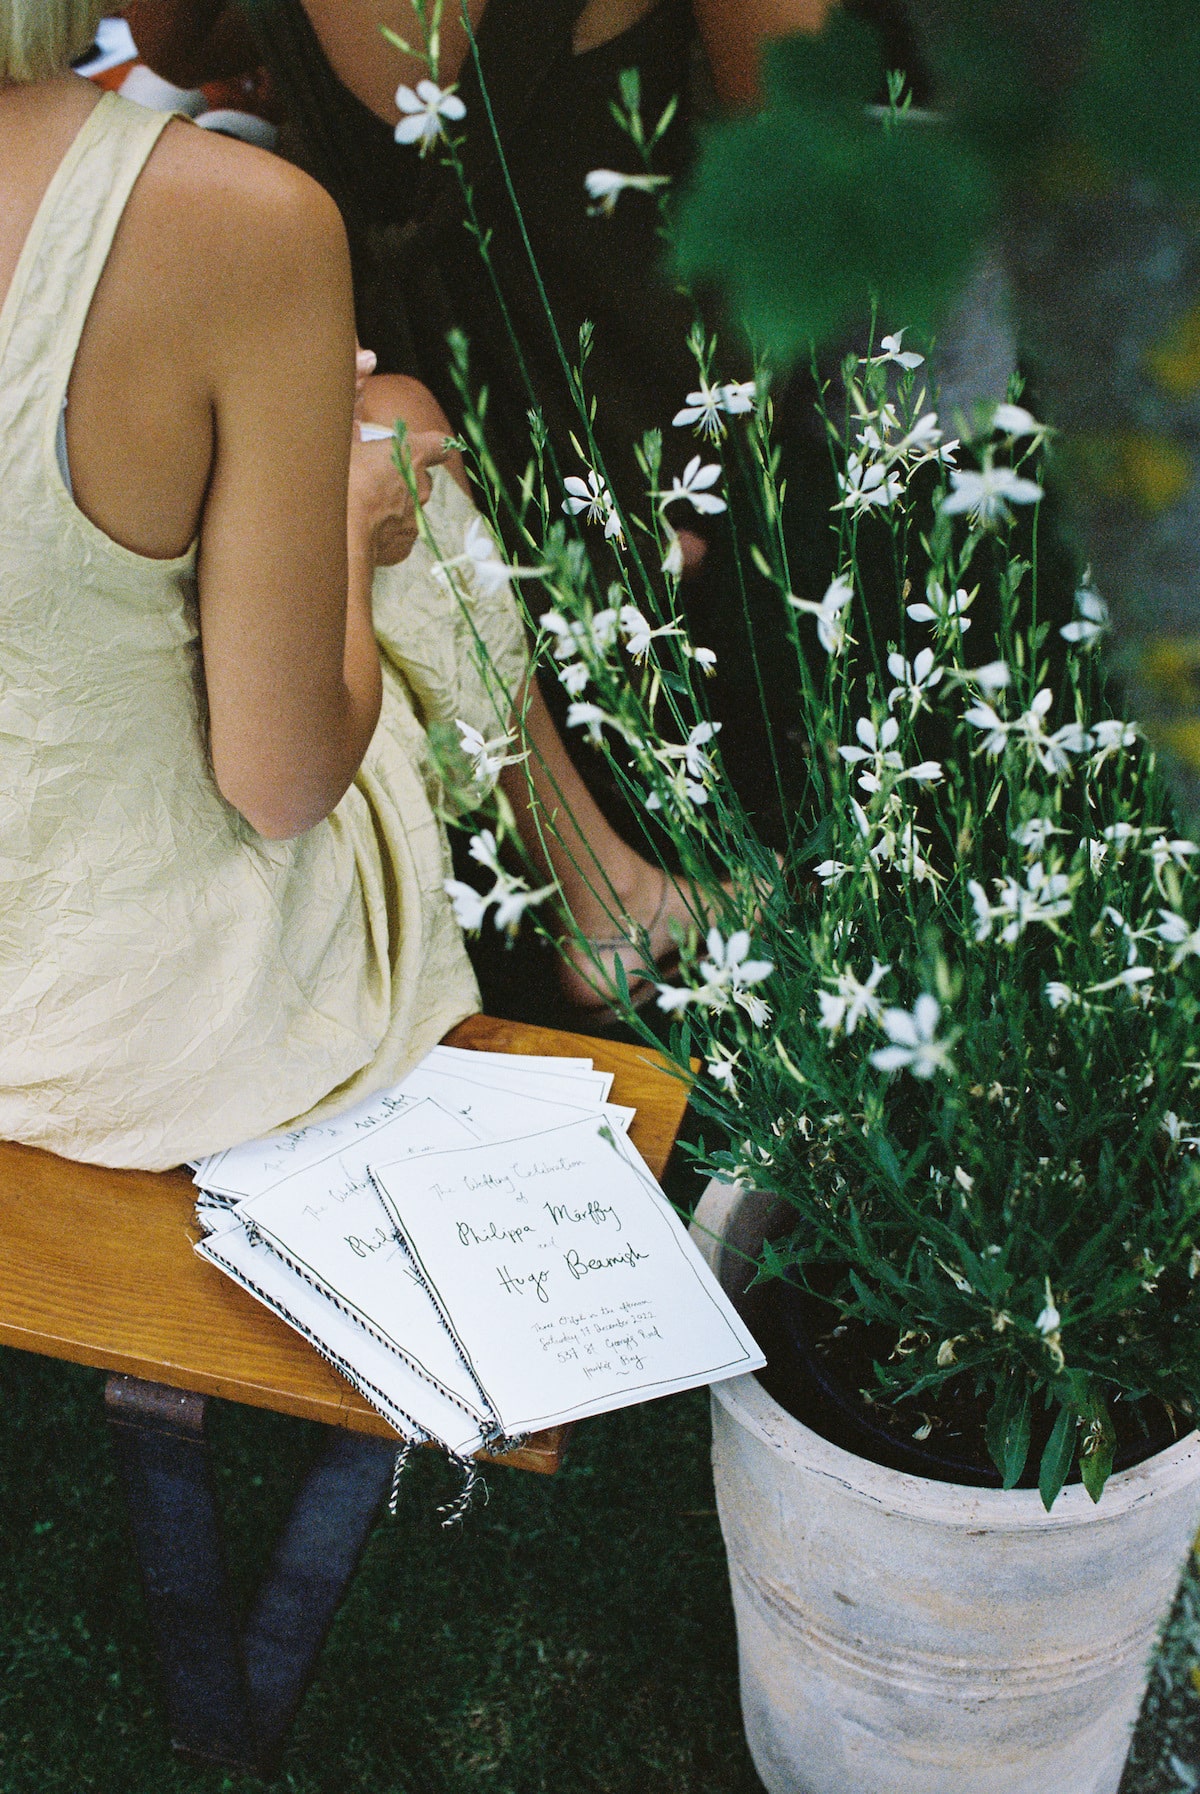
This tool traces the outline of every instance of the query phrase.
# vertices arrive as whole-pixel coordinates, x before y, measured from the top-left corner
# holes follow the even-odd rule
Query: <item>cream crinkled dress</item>
[[[479,1008],[477,987],[442,884],[449,871],[446,837],[434,811],[441,793],[426,727],[462,718],[494,736],[498,709],[475,663],[476,629],[511,692],[524,672],[524,637],[509,591],[476,594],[469,623],[457,599],[431,576],[432,554],[420,543],[404,563],[376,575],[375,616],[384,665],[381,721],[353,785],[328,819],[291,842],[262,839],[219,794],[209,764],[195,581],[196,548],[172,561],[146,559],[112,542],[76,508],[59,471],[55,443],[58,419],[85,319],[126,201],[167,119],[106,94],[57,171],[32,227],[0,316],[0,1136],[103,1164],[163,1168],[268,1131],[330,1115],[405,1074],[455,1022]],[[444,555],[458,554],[474,508],[442,470],[435,470],[427,517]]]

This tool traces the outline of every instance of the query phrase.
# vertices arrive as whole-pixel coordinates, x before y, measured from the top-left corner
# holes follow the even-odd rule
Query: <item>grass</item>
[[[706,1458],[707,1398],[697,1393],[581,1425],[564,1469],[554,1480],[499,1469],[489,1476],[490,1498],[457,1533],[442,1533],[433,1510],[452,1486],[439,1459],[424,1453],[406,1474],[398,1519],[378,1526],[292,1735],[276,1787],[299,1794],[365,1789],[377,1794],[599,1794],[754,1794],[758,1787],[740,1732],[732,1619]],[[6,1544],[0,1576],[0,1789],[10,1794],[245,1794],[262,1784],[173,1761],[164,1734],[133,1565],[101,1413],[99,1374],[6,1351],[0,1354],[5,1448],[0,1476],[0,1533]],[[316,1429],[280,1417],[215,1403],[214,1432],[234,1583],[247,1595]]]
[[[706,1397],[698,1393],[590,1421],[578,1428],[564,1470],[553,1480],[498,1469],[490,1475],[490,1498],[457,1533],[442,1533],[433,1511],[452,1486],[440,1460],[423,1453],[406,1474],[398,1520],[381,1522],[338,1621],[272,1787],[291,1794],[476,1794],[761,1794],[741,1736],[732,1617],[708,1470]],[[262,1783],[174,1761],[165,1738],[134,1570],[100,1408],[99,1374],[5,1350],[0,1355],[4,1448],[0,1476],[0,1614],[0,1789],[3,1794],[252,1794]],[[277,1416],[215,1403],[213,1429],[235,1586],[247,1596],[318,1429]],[[1193,1794],[1200,1786],[1200,1583],[1192,1565],[1160,1654],[1123,1794]]]

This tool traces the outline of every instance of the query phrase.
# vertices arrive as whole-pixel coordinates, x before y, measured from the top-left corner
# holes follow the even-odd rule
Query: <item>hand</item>
[[[352,537],[366,535],[371,560],[375,566],[394,565],[406,559],[418,537],[418,526],[412,487],[394,463],[394,439],[362,443],[356,431],[351,453],[348,510],[348,522]],[[429,469],[444,462],[447,455],[446,437],[440,432],[414,432],[405,437],[404,452],[414,479],[417,504],[427,503],[431,488]]]

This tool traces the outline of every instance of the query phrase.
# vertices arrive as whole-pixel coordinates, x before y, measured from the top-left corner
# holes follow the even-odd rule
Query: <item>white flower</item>
[[[1090,734],[1077,723],[1068,723],[1051,735],[1045,731],[1044,720],[1053,704],[1053,695],[1049,688],[1042,688],[1035,695],[1028,709],[1009,726],[1010,733],[1021,740],[1047,773],[1059,776],[1070,769],[1070,755],[1087,752],[1091,744]]]
[[[718,928],[712,927],[706,936],[707,959],[700,963],[699,970],[709,988],[730,988],[737,991],[761,982],[774,971],[773,962],[747,959],[752,939],[748,931],[738,930],[725,940]]]
[[[724,411],[730,415],[744,415],[753,411],[757,397],[757,387],[754,379],[749,381],[725,383],[720,389]]]
[[[814,869],[816,875],[826,887],[834,885],[852,869],[848,864],[834,859],[828,859],[816,865]]]
[[[892,1044],[871,1053],[871,1062],[877,1069],[888,1072],[907,1068],[914,1077],[928,1079],[938,1070],[950,1071],[952,1067],[946,1045],[935,1038],[940,1016],[940,1005],[932,995],[923,992],[917,999],[912,1012],[896,1008],[884,1010],[880,1023]]]
[[[787,602],[797,611],[816,616],[818,641],[826,653],[832,656],[842,652],[848,641],[846,621],[843,613],[853,600],[854,590],[852,579],[845,575],[839,575],[832,580],[820,602],[816,603],[788,594]]]
[[[1036,816],[1028,819],[1011,833],[1012,840],[1018,845],[1035,854],[1040,855],[1044,853],[1052,836],[1066,832],[1045,817]]]
[[[1168,1111],[1163,1117],[1160,1125],[1167,1134],[1172,1146],[1185,1150],[1200,1150],[1200,1138],[1193,1132],[1186,1131],[1195,1128],[1196,1124],[1182,1121],[1173,1111]]]
[[[753,1026],[762,1028],[769,1021],[772,1013],[770,1006],[756,992],[737,988],[733,993],[734,1000],[747,1015]]]
[[[753,412],[756,396],[756,382],[752,381],[726,383],[710,386],[702,380],[698,390],[688,394],[684,407],[679,410],[672,420],[674,425],[680,428],[694,423],[698,432],[716,441],[724,432],[723,415],[744,415]]]
[[[1188,858],[1200,852],[1196,843],[1185,839],[1168,840],[1164,835],[1158,835],[1144,851],[1151,857],[1154,878],[1159,890],[1163,890],[1162,877],[1167,867],[1172,866],[1179,871],[1186,870]]]
[[[941,763],[936,761],[924,761],[913,767],[902,771],[898,776],[898,780],[908,780],[920,786],[927,786],[940,782],[944,777],[944,770]]]
[[[838,485],[844,496],[834,508],[850,508],[856,516],[873,508],[889,508],[903,492],[903,482],[896,473],[888,471],[886,464],[881,461],[868,462],[852,451],[847,458],[846,473],[837,475]]]
[[[706,675],[710,675],[715,671],[717,660],[715,652],[707,647],[693,647],[689,644],[685,644],[684,648],[685,654],[699,666]]]
[[[479,929],[491,905],[496,905],[495,924],[498,929],[514,932],[526,908],[542,900],[559,888],[554,882],[536,891],[530,891],[524,880],[506,872],[499,863],[497,840],[492,830],[483,830],[472,837],[468,850],[472,858],[494,875],[493,889],[485,894],[456,879],[444,880],[443,889],[451,900],[456,920],[463,929],[473,932]]]
[[[903,760],[893,745],[899,736],[899,724],[895,718],[889,716],[882,723],[878,731],[870,718],[859,718],[855,726],[860,746],[841,746],[838,750],[840,757],[851,765],[871,760],[872,770],[863,772],[858,779],[859,788],[873,794],[881,789],[884,771],[903,772]]]
[[[618,614],[619,626],[629,652],[637,662],[645,658],[653,641],[658,637],[677,636],[681,633],[677,625],[669,624],[654,628],[635,606],[627,604],[621,607]]]
[[[1164,943],[1175,948],[1170,969],[1175,970],[1187,957],[1194,956],[1200,957],[1200,928],[1193,930],[1182,916],[1171,910],[1160,908],[1158,913],[1162,919],[1161,924],[1154,930]]]
[[[492,894],[496,904],[494,922],[496,929],[514,933],[526,908],[543,900],[558,888],[554,883],[535,891],[528,890],[522,881],[507,879],[502,889],[498,887]]]
[[[477,728],[461,719],[455,719],[462,748],[473,764],[473,775],[476,782],[490,786],[506,766],[518,764],[527,758],[527,754],[512,755],[505,751],[512,745],[512,736],[508,733],[488,741]]]
[[[594,470],[589,469],[586,480],[574,475],[564,478],[564,486],[568,495],[563,504],[563,511],[572,515],[586,513],[585,521],[592,524],[603,523],[605,536],[610,539],[621,536],[621,521],[610,492]]]
[[[667,544],[661,563],[661,572],[677,579],[681,576],[684,570],[684,557],[682,543],[678,534],[664,519],[664,532]]]
[[[1089,869],[1093,875],[1097,875],[1101,872],[1109,851],[1107,843],[1093,838],[1088,838],[1082,844],[1086,847],[1088,855]]]
[[[707,1062],[707,1069],[711,1078],[726,1089],[731,1094],[735,1094],[735,1075],[740,1055],[718,1045]]]
[[[591,210],[593,214],[611,215],[620,194],[630,190],[650,192],[669,183],[669,177],[661,175],[641,174],[630,175],[602,168],[587,172],[584,183],[588,197],[597,203]]]
[[[657,746],[652,749],[655,758],[663,765],[670,766],[672,762],[683,762],[679,771],[685,775],[685,781],[695,781],[694,788],[689,788],[686,793],[694,801],[704,802],[708,798],[702,782],[714,772],[711,757],[705,750],[721,729],[722,724],[703,721],[693,727],[686,742],[681,746]],[[661,805],[652,797],[646,801],[649,807],[657,809]]]
[[[693,727],[682,750],[684,763],[692,778],[701,779],[712,771],[711,757],[702,751],[713,740],[722,727],[721,723],[703,721]]]
[[[992,696],[1011,685],[1011,673],[1006,661],[998,660],[964,672],[961,676],[964,681],[977,685],[987,695]]]
[[[680,499],[687,500],[700,514],[717,514],[725,511],[727,507],[724,499],[708,490],[721,478],[721,467],[718,463],[702,464],[698,454],[689,461],[681,479],[678,475],[673,478],[671,491],[660,498],[664,507]]]
[[[870,364],[875,365],[890,361],[896,363],[909,372],[924,363],[924,356],[912,351],[903,351],[901,347],[902,338],[905,332],[906,327],[891,335],[883,335],[880,340],[880,353],[869,358]]]
[[[443,90],[430,80],[422,79],[415,89],[403,84],[396,90],[395,103],[403,116],[394,129],[395,142],[407,144],[419,143],[422,156],[444,132],[446,120],[457,122],[465,117],[466,107],[451,88]]]
[[[1076,1004],[1079,1000],[1075,992],[1066,983],[1059,981],[1048,981],[1044,988],[1044,994],[1051,1007],[1056,1010]]]
[[[1027,436],[1045,435],[1046,427],[1035,420],[1028,410],[1010,403],[1002,403],[996,406],[992,421],[993,429],[1015,439]]]
[[[947,594],[939,582],[931,575],[927,582],[927,603],[918,603],[907,606],[907,615],[914,621],[930,623],[944,629],[956,624],[963,634],[971,627],[970,620],[964,617],[976,594],[960,588],[951,596]]]
[[[1091,747],[1096,750],[1091,763],[1094,770],[1098,770],[1110,756],[1136,745],[1138,734],[1136,726],[1118,719],[1102,719],[1091,726]]]
[[[1112,846],[1118,859],[1123,858],[1127,849],[1137,841],[1143,832],[1141,828],[1124,821],[1119,821],[1106,827],[1102,832],[1104,840]]]
[[[742,1006],[757,1025],[762,1025],[770,1016],[769,1006],[750,992],[749,987],[760,982],[774,971],[773,962],[749,960],[750,934],[744,930],[737,931],[726,941],[715,926],[706,937],[708,958],[700,963],[698,971],[703,983],[697,986],[658,985],[658,1007],[668,1013],[676,1012],[694,1003],[706,1008],[719,1010],[727,1007],[731,998]]]
[[[674,426],[681,427],[691,424],[697,424],[698,432],[715,440],[723,433],[724,427],[722,415],[725,410],[721,386],[710,387],[703,380],[697,390],[688,394],[685,405],[677,412],[672,421]]]
[[[975,912],[975,938],[977,942],[989,938],[992,930],[992,910],[986,890],[979,881],[973,879],[968,881],[967,887]]]
[[[481,927],[490,903],[490,896],[480,893],[462,881],[447,878],[443,886],[445,893],[450,897],[456,922],[464,931],[474,933]]]
[[[1039,1332],[1046,1337],[1056,1332],[1061,1327],[1061,1316],[1054,1302],[1049,1277],[1045,1281],[1046,1302],[1035,1323]]]
[[[561,684],[570,696],[577,697],[586,689],[590,678],[589,669],[583,660],[574,660],[559,668],[558,675]]]
[[[484,829],[473,835],[468,846],[468,851],[471,858],[498,877],[503,876],[499,862],[497,838],[492,830]]]
[[[572,702],[568,707],[566,722],[567,727],[583,727],[586,731],[588,740],[594,745],[598,745],[602,739],[602,730],[605,724],[619,729],[619,722],[595,703],[585,702]]]
[[[1109,979],[1086,988],[1086,995],[1103,994],[1121,987],[1132,995],[1136,994],[1145,1000],[1151,994],[1137,987],[1143,987],[1154,975],[1153,968],[1138,964],[1132,964],[1120,973]]]
[[[942,502],[940,508],[944,514],[968,513],[972,525],[986,525],[1010,518],[1009,504],[1032,504],[1043,497],[1043,489],[1034,482],[1020,477],[1007,468],[997,468],[985,463],[982,472],[953,469],[950,476],[953,490]]]
[[[861,983],[849,969],[836,973],[836,992],[819,990],[817,994],[821,1012],[817,1025],[835,1035],[843,1030],[848,1037],[854,1033],[859,1021],[865,1016],[878,1022],[881,1015],[881,1006],[874,993],[881,980],[891,968],[874,960],[866,981]]]
[[[888,693],[887,704],[890,711],[901,698],[908,703],[911,721],[921,708],[929,709],[927,694],[939,684],[943,676],[943,669],[934,665],[933,651],[925,647],[911,663],[898,653],[889,654],[887,662],[888,671],[899,683]]]
[[[1061,628],[1059,633],[1066,640],[1083,648],[1091,648],[1102,638],[1109,626],[1109,612],[1107,604],[1090,584],[1090,571],[1084,575],[1084,582],[1075,592],[1076,619]]]
[[[1052,923],[1068,913],[1072,907],[1070,895],[1071,881],[1067,874],[1046,872],[1044,864],[1039,861],[1027,868],[1025,886],[1010,876],[996,882],[998,897],[990,912],[992,917],[1005,922],[998,939],[1007,944],[1013,944],[1030,924],[1039,922]]]
[[[995,758],[1004,751],[1011,725],[1001,718],[990,704],[982,702],[964,712],[964,722],[987,732],[980,750]]]
[[[464,552],[460,556],[435,563],[433,570],[445,585],[451,583],[447,576],[454,568],[465,565],[469,568],[469,575],[477,590],[487,597],[493,597],[508,581],[541,577],[549,570],[545,567],[529,568],[506,564],[499,557],[494,539],[481,518],[475,517],[464,532]]]
[[[943,440],[944,434],[938,425],[937,412],[929,412],[916,419],[909,431],[886,450],[888,459],[904,463],[910,471],[931,460],[947,465],[953,465],[954,451],[960,446],[957,439]],[[873,432],[869,430],[863,434],[869,439]]]

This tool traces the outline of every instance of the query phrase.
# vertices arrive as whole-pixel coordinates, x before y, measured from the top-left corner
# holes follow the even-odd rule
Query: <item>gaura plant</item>
[[[572,375],[579,397],[578,467],[560,470],[533,411],[531,461],[519,493],[500,488],[457,343],[467,418],[463,442],[497,532],[519,545],[518,574],[540,661],[568,692],[567,720],[607,759],[655,851],[689,895],[696,926],[680,933],[678,977],[663,978],[641,931],[641,977],[631,986],[622,962],[591,957],[630,1023],[657,1040],[637,1001],[649,986],[676,1065],[715,1138],[693,1148],[699,1169],[779,1195],[796,1211],[792,1230],[765,1246],[760,1274],[798,1276],[853,1321],[887,1329],[895,1347],[875,1369],[874,1399],[927,1407],[956,1382],[988,1397],[987,1446],[1007,1488],[1022,1478],[1039,1412],[1053,1417],[1038,1469],[1047,1508],[1076,1464],[1095,1500],[1113,1467],[1115,1403],[1193,1417],[1200,1397],[1200,889],[1196,845],[1179,834],[1153,752],[1115,706],[1097,668],[1107,606],[1084,577],[1072,621],[1052,625],[1039,594],[1037,519],[1048,433],[1011,393],[969,445],[951,440],[933,405],[923,356],[897,332],[843,365],[840,416],[823,411],[839,486],[824,590],[794,590],[766,369],[753,382],[723,376],[717,342],[696,329],[697,384],[665,427],[693,432],[696,452],[682,476],[661,481],[662,432],[642,441],[647,503],[636,517],[618,507],[604,477],[586,393],[587,331]],[[736,574],[765,582],[790,648],[799,723],[771,741],[784,836],[769,839],[725,773],[705,685],[715,657],[686,628],[677,531],[690,514],[724,512],[735,492]],[[471,845],[494,888],[449,882],[462,925],[510,927],[542,894],[500,865],[503,813]],[[469,541],[434,546],[468,617],[474,583],[502,577],[506,559],[476,525]],[[518,744],[463,738],[467,763],[491,774]],[[621,112],[635,147],[649,149],[628,78]],[[877,589],[869,540],[883,536],[893,589]],[[597,179],[591,196],[602,206],[623,191]]]
[[[591,559],[545,498],[525,511],[551,604],[536,615],[538,653],[572,695],[568,718],[605,756],[646,819],[648,836],[690,887],[697,926],[680,942],[680,976],[669,983],[645,962],[680,1075],[699,1057],[692,1102],[722,1142],[695,1150],[702,1169],[779,1194],[797,1211],[793,1230],[764,1249],[763,1274],[817,1278],[845,1318],[885,1326],[896,1350],[876,1371],[875,1399],[928,1403],[959,1378],[992,1396],[987,1443],[1008,1487],[1022,1476],[1037,1407],[1058,1410],[1039,1468],[1048,1507],[1075,1463],[1097,1499],[1113,1463],[1112,1403],[1153,1400],[1190,1417],[1200,1394],[1200,887],[1195,843],[1179,836],[1153,754],[1108,700],[1096,663],[1107,620],[1103,598],[1084,581],[1072,621],[1055,630],[1038,616],[1037,561],[1016,551],[1017,509],[1036,510],[1042,427],[1016,402],[998,406],[973,468],[930,410],[920,356],[894,337],[846,367],[846,426],[829,430],[841,463],[831,579],[822,594],[791,591],[770,437],[770,406],[704,368],[678,414],[701,450],[682,480],[658,491],[653,440],[646,447],[652,504],[644,520],[620,518],[594,470],[569,481],[560,504],[596,536]],[[770,577],[787,620],[806,735],[803,748],[784,742],[795,801],[780,862],[721,769],[719,732],[705,705],[706,650],[690,641],[679,600],[670,520],[684,506],[725,504],[725,462],[736,447],[760,474],[762,531],[744,551]],[[862,585],[863,532],[890,536],[897,594],[885,638]],[[999,630],[985,641],[972,613],[985,570],[999,592]],[[606,967],[629,1019],[652,1037],[619,965]],[[464,923],[479,925],[488,898],[455,886]],[[503,920],[512,875],[497,874],[497,923]],[[593,571],[600,554],[612,559],[607,583]]]

